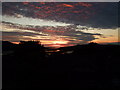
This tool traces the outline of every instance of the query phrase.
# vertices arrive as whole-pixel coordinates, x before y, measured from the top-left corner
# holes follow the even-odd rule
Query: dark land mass
[[[84,45],[79,45],[68,47],[64,47],[57,49],[52,49],[46,48],[40,44],[36,41],[21,41],[20,44],[13,44],[7,41],[2,41],[2,56],[3,82],[2,80],[3,84],[2,90],[16,89],[16,90],[20,89],[33,88],[31,89],[44,88],[55,88],[60,89],[67,88],[75,90],[79,88],[96,88],[101,89],[110,88],[115,90],[116,88],[120,88],[120,54],[119,56],[120,50],[120,45],[100,45],[96,43],[91,43]]]

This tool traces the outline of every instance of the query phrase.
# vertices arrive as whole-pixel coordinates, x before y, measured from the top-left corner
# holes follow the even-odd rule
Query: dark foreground
[[[3,60],[2,58],[3,66],[3,88],[2,90],[16,89],[35,88],[55,88],[59,89],[64,88],[68,88],[74,90],[80,88],[99,88],[103,90],[105,88],[111,88],[115,90],[116,89],[120,88],[120,55],[119,57],[120,50],[120,46],[116,45],[102,45],[90,44],[88,45],[80,45],[71,47],[61,48],[60,48],[58,52],[44,52],[48,49],[46,49],[42,46],[38,46],[34,47],[23,45],[16,46],[8,45],[13,48],[10,48],[4,44],[3,47],[3,52],[6,52],[5,54],[3,53]]]

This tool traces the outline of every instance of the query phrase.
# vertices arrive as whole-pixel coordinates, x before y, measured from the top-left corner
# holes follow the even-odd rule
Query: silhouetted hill
[[[15,46],[16,45],[8,41],[2,41],[2,50],[4,51],[9,50],[13,50]]]
[[[120,42],[115,42],[113,43],[108,43],[108,45],[120,45]]]
[[[100,45],[96,43],[92,43],[83,45],[79,45],[68,47],[64,47],[57,49],[59,50],[55,49],[44,48],[39,42],[33,41],[23,41],[19,43],[21,44],[16,45],[14,49],[12,50],[15,52],[11,53],[3,54],[3,90],[11,88],[11,89],[28,88],[55,88],[57,89],[62,88],[69,88],[74,90],[77,88],[81,89],[84,88],[95,88],[99,89],[120,88],[120,80],[119,76],[120,70],[120,55],[119,57],[120,49],[120,45]],[[12,46],[13,44],[6,42],[2,44],[6,46],[2,46],[5,48],[8,45]]]

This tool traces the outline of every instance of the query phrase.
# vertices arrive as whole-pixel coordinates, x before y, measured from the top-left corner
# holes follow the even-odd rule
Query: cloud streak
[[[24,17],[41,19],[54,20],[59,22],[70,23],[80,25],[84,25],[101,28],[114,28],[118,27],[117,23],[118,15],[118,3],[116,2],[112,3],[100,2],[102,3],[94,2],[88,2],[90,3],[84,2],[68,2],[64,3],[60,2],[59,3],[55,2],[35,3],[36,2],[21,3],[18,2],[14,3],[3,3],[3,15],[8,15],[16,17],[20,17],[22,16]]]
[[[117,23],[117,19],[118,15],[117,11],[118,7],[118,3],[112,3],[84,2],[71,2],[73,3],[67,2],[58,2],[60,3],[54,2],[20,2],[9,3],[7,3],[9,2],[3,3],[2,8],[3,6],[2,21],[2,27],[1,29],[3,33],[3,40],[9,40],[7,41],[17,42],[23,40],[40,40],[44,45],[49,46],[57,46],[55,47],[62,46],[69,46],[79,44],[90,43],[88,42],[94,41],[101,40],[101,42],[109,39],[109,37],[112,41],[115,36],[111,33],[108,31],[111,30],[115,30],[115,32],[117,27],[118,29]],[[105,33],[101,33],[105,30],[107,30]],[[102,32],[98,32],[99,30],[103,30],[102,31]],[[113,35],[113,37],[109,36]],[[110,34],[106,34],[107,33],[108,33]]]
[[[76,27],[74,25],[72,26],[65,26],[67,27],[61,26],[56,27],[48,26],[41,27],[33,26],[34,27],[30,26],[28,29],[28,26],[24,26],[24,29],[22,25],[14,24],[16,23],[12,24],[14,23],[3,22],[3,26],[2,30],[3,34],[3,38],[4,40],[8,40],[14,42],[22,40],[40,40],[43,44],[47,45],[54,44],[57,42],[60,42],[56,44],[64,44],[66,43],[61,43],[63,42],[67,42],[66,44],[71,45],[71,44],[74,45],[78,43],[84,43],[82,42],[86,43],[95,39],[94,35],[101,36],[101,34],[95,33],[96,34],[87,33],[80,31],[76,31]]]

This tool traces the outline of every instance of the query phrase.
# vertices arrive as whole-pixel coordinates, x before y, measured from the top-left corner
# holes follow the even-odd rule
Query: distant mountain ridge
[[[120,45],[120,42],[115,42],[113,43],[108,43],[108,45]]]

